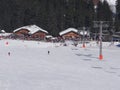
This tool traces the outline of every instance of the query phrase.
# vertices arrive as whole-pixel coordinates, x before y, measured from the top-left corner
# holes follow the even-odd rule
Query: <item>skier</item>
[[[9,57],[10,56],[10,52],[8,52]]]
[[[50,51],[48,51],[48,56],[50,53]]]

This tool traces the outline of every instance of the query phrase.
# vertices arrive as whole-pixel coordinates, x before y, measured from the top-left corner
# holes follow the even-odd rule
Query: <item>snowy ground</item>
[[[120,84],[119,86],[120,80],[120,47],[112,46],[108,43],[103,43],[103,56],[104,58],[101,62],[98,58],[99,54],[99,47],[95,44],[97,43],[93,42],[87,45],[86,48],[82,48],[81,49],[82,45],[78,45],[77,47],[70,45],[66,47],[59,44],[48,43],[31,41],[1,40],[0,43],[0,90],[120,90]],[[12,53],[9,57],[8,52]],[[48,54],[48,49],[50,52],[49,56]],[[8,42],[8,45],[6,45],[6,42]]]

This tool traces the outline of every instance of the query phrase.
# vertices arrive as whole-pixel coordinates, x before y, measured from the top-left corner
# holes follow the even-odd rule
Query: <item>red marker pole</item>
[[[99,36],[100,40],[100,48],[99,59],[102,60],[103,59],[102,50],[102,26],[103,22],[101,20],[100,25],[100,38]]]

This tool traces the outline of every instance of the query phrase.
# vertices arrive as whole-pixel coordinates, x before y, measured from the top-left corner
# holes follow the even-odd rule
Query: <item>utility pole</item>
[[[100,29],[99,34],[100,32],[99,38],[100,42],[99,55],[99,59],[102,60],[103,59],[102,48],[102,35],[103,27],[108,27],[108,24],[105,24],[105,23],[110,21],[94,21],[94,27],[99,27]]]
[[[99,59],[102,60],[103,59],[102,50],[102,30],[103,24],[102,26],[103,22],[104,21],[100,21],[100,38],[99,36],[100,42],[100,48]]]

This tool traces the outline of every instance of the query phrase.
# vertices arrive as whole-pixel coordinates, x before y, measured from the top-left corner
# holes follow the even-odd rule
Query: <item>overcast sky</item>
[[[111,4],[114,5],[116,4],[116,0],[106,0],[109,2],[110,6]]]
[[[116,0],[107,0],[110,6],[110,10],[111,9],[113,13],[116,13],[116,7],[115,9]],[[103,1],[104,0],[102,0],[102,1]]]

